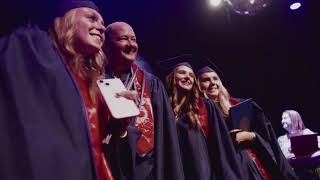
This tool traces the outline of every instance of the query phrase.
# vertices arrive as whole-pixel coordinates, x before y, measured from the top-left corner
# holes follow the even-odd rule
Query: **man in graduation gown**
[[[96,179],[96,175],[92,155],[85,107],[79,92],[60,55],[45,31],[41,30],[37,25],[32,25],[29,20],[29,27],[20,27],[8,34],[2,36],[0,40],[0,142],[1,146],[0,151],[0,180],[83,180]],[[91,2],[87,1],[76,1],[65,5],[60,13],[64,13],[74,8],[85,7],[96,9],[95,5]]]
[[[129,91],[121,95],[135,97],[137,103],[141,113],[137,117],[125,119],[113,119],[109,125],[110,136],[107,138],[105,147],[106,153],[111,165],[113,174],[116,179],[133,179],[137,180],[154,179],[184,179],[181,161],[174,117],[165,89],[161,81],[156,77],[142,70],[134,63],[137,57],[138,47],[135,34],[131,26],[123,22],[115,22],[107,27],[106,33],[105,52],[109,63],[106,72],[106,78],[120,78]]]

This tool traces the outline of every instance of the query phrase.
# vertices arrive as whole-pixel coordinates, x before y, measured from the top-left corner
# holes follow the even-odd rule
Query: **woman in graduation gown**
[[[104,41],[104,33],[105,29],[102,18],[93,2],[84,0],[63,0],[59,6],[50,37],[47,32],[31,19],[27,26],[22,26],[3,36],[0,40],[0,125],[0,140],[1,144],[0,153],[0,180],[9,180],[30,179],[35,180],[87,180],[91,179],[108,180],[113,179],[107,162],[102,151],[103,130],[104,126],[102,117],[99,113],[99,97],[94,85],[95,81],[104,69],[104,55],[101,49]]]
[[[229,108],[238,104],[243,100],[230,97],[229,93],[223,85],[218,73],[217,75],[218,68],[206,58],[201,58],[199,67],[197,69],[197,74],[199,82],[199,87],[206,97],[216,102],[221,112],[226,120],[225,120],[235,144],[237,152],[241,165],[243,174],[245,179],[263,180],[270,179],[296,179],[296,176],[292,168],[281,152],[273,129],[269,120],[267,119],[262,110],[255,102],[252,102],[253,116],[253,120],[250,130],[234,129],[231,125],[229,117]]]
[[[222,118],[218,112],[217,108],[213,102],[207,99],[202,99],[201,100],[196,82],[196,78],[190,63],[192,56],[187,54],[188,55],[183,55],[160,62],[163,67],[170,67],[170,73],[166,78],[166,83],[170,100],[175,116],[184,172],[186,179],[194,180],[199,179],[203,180],[218,179],[240,179],[242,178],[231,139],[228,135],[228,131]]]

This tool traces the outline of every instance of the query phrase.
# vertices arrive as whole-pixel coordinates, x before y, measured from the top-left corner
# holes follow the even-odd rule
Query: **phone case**
[[[112,116],[117,119],[136,116],[139,115],[139,110],[137,106],[134,102],[135,101],[122,97],[116,97],[116,93],[124,91],[126,91],[126,89],[124,85],[121,81],[120,79],[116,78],[114,79],[102,79],[97,81],[97,84],[104,99],[107,105]]]

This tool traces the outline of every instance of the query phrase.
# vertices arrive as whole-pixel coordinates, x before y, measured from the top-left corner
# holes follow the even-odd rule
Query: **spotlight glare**
[[[220,5],[222,0],[209,0],[210,5],[216,7]]]
[[[292,4],[291,3],[290,8],[291,10],[295,10],[301,7],[301,3],[297,2]]]

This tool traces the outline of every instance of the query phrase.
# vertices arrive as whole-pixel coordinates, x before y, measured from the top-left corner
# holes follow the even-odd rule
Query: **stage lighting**
[[[301,7],[301,3],[299,2],[295,2],[291,4],[290,7],[291,10],[296,10]]]
[[[217,7],[221,4],[222,0],[209,0],[210,5],[214,7]]]
[[[230,9],[239,14],[244,15],[252,16],[257,14],[261,12],[265,9],[271,4],[272,0],[225,0],[229,6]]]
[[[210,5],[211,6],[216,8],[222,5],[225,7],[223,8],[227,8],[234,12],[238,14],[244,15],[251,16],[255,15],[259,13],[265,9],[271,4],[272,0],[207,0],[207,1]]]

